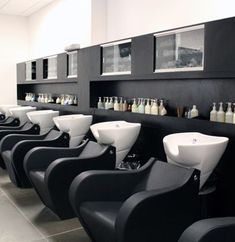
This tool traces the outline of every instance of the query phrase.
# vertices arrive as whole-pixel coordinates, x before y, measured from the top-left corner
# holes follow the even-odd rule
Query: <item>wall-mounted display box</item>
[[[67,53],[67,77],[70,78],[76,78],[78,73],[77,74],[78,70],[77,63],[78,58],[77,51],[72,51]]]
[[[197,26],[189,27],[166,32],[159,33],[155,34],[155,72],[164,72],[187,71],[202,71],[204,68],[204,25],[199,25]]]
[[[25,80],[27,81],[36,80],[36,61],[29,61],[25,63]]]
[[[51,56],[43,59],[43,79],[56,79],[57,77],[57,55],[53,55],[55,56]]]
[[[131,74],[131,39],[127,40],[109,43],[107,44],[101,45],[102,51],[102,75],[114,75],[127,74]]]

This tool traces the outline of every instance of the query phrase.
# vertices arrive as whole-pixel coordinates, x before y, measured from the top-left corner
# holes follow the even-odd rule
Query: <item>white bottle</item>
[[[150,101],[151,100],[147,99],[147,102],[145,106],[145,114],[151,114],[151,108]]]
[[[120,109],[118,101],[118,99],[119,98],[115,97],[114,105],[114,109],[115,111],[119,111]]]
[[[138,112],[138,108],[136,103],[136,99],[134,97],[133,102],[133,103],[131,107],[131,111],[134,112]]]
[[[224,122],[225,120],[225,114],[223,110],[223,104],[221,101],[219,104],[219,111],[217,113],[217,122]]]
[[[108,103],[108,109],[114,109],[113,98],[111,97],[109,102]]]
[[[105,104],[104,105],[105,109],[108,109],[109,104],[108,99],[109,101],[108,97],[105,97],[106,101],[105,99]]]
[[[211,112],[210,113],[210,121],[217,121],[217,114],[216,107],[216,103],[213,103],[213,107]]]
[[[46,93],[45,95],[44,102],[47,103],[48,103],[48,97]]]
[[[193,105],[193,107],[191,111],[191,118],[198,117],[199,115],[198,108],[197,110],[196,105]]]
[[[233,114],[231,104],[231,102],[228,102],[228,105],[227,110],[225,116],[225,123],[233,123]]]
[[[100,96],[97,104],[97,108],[99,109],[103,109],[104,108],[103,103],[101,99],[101,98]]]
[[[144,113],[145,111],[144,99],[142,97],[140,103],[138,107],[138,112],[140,113]]]
[[[153,100],[153,103],[151,107],[151,114],[154,115],[158,115],[158,110],[159,112],[157,102],[156,100]]]
[[[59,96],[56,98],[56,104],[60,104],[61,102],[61,100]]]

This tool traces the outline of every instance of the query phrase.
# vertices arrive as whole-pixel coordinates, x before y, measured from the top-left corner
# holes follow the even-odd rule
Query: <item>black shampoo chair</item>
[[[199,204],[198,198],[199,184],[199,171],[194,169],[187,169],[179,167],[151,158],[143,167],[136,171],[129,171],[125,172],[117,171],[87,171],[75,178],[70,188],[70,201],[80,221],[90,237],[92,241],[101,242],[173,242],[177,241],[184,230],[198,218]]]
[[[20,124],[20,120],[17,118],[11,117],[6,118],[5,120],[1,120],[0,123],[0,127],[12,127],[19,126]]]
[[[196,222],[186,229],[182,235],[181,236],[178,242],[234,242],[235,240],[235,217],[227,217],[221,218],[223,217],[219,218],[214,218],[202,220]]]
[[[116,153],[114,147],[110,146],[104,146],[94,142],[86,140],[79,146],[75,148],[45,148],[41,147],[35,148],[28,152],[25,158],[24,163],[25,170],[34,187],[44,204],[62,219],[72,218],[76,216],[69,202],[68,192],[71,184],[74,178],[83,171],[90,170],[104,169],[107,170],[115,168]]]
[[[31,135],[34,137],[39,134],[40,130],[40,129],[39,125],[27,122],[21,126],[15,127],[5,127],[2,131],[0,126],[0,167],[4,169],[6,168],[2,157],[1,154],[3,152],[2,145],[2,141],[4,138],[5,137],[12,134],[17,135],[15,134],[22,135]],[[11,146],[15,145],[15,141],[13,139]]]
[[[1,154],[11,180],[16,186],[21,187],[27,188],[32,186],[26,175],[23,166],[23,161],[25,156],[28,151],[35,147],[42,146],[50,146],[48,147],[55,146],[62,147],[69,146],[69,134],[65,133],[55,130],[52,130],[47,133],[42,135],[25,135],[15,134],[9,135],[3,138],[0,145]]]

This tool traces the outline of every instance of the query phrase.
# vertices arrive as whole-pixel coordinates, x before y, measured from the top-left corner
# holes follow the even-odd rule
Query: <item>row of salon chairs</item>
[[[63,219],[73,217],[77,215],[92,241],[108,242],[117,241],[123,242],[142,241],[158,241],[162,242],[177,241],[184,229],[199,219],[199,207],[198,196],[200,180],[200,172],[194,168],[190,169],[159,161],[152,157],[147,163],[138,170],[124,171],[115,170],[115,166],[126,156],[131,147],[125,150],[116,145],[118,152],[109,144],[115,144],[108,134],[109,129],[93,129],[93,135],[100,144],[86,139],[79,146],[75,141],[71,142],[69,131],[64,127],[60,127],[64,122],[56,125],[64,131],[59,131],[54,129],[42,134],[38,131],[34,133],[9,133],[1,136],[1,132],[5,132],[0,123],[0,149],[3,160],[12,181],[18,187],[34,187],[43,203]],[[209,237],[201,236],[201,229],[198,233],[198,228],[206,221],[202,221],[194,224],[183,233],[179,241],[186,242],[235,241],[233,240],[208,240]],[[131,139],[132,146],[138,135],[138,131]],[[223,224],[220,218],[220,222],[215,222],[218,226]],[[35,124],[39,129],[41,125]],[[217,234],[216,239],[221,238]],[[113,124],[110,122],[106,127]],[[232,217],[229,223],[232,224]],[[207,232],[205,228],[202,232]],[[209,224],[206,228],[210,229]]]

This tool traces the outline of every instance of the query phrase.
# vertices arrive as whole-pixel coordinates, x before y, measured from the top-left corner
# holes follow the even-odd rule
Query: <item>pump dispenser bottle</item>
[[[115,111],[119,111],[119,106],[118,99],[119,98],[115,97],[114,105],[114,109]]]
[[[127,111],[128,109],[127,101],[125,99],[122,105],[122,111]]]
[[[103,109],[104,108],[103,103],[101,97],[99,97],[99,100],[97,106],[98,109]]]
[[[108,109],[109,102],[108,101],[108,97],[106,97],[104,98],[105,102],[104,100],[105,104],[104,102],[104,108],[107,109]]]
[[[228,104],[227,110],[225,116],[225,123],[233,123],[233,114],[231,104],[231,102],[226,103]]]
[[[119,107],[119,111],[123,111],[123,100],[121,96],[120,98]]]
[[[224,122],[225,120],[225,114],[223,110],[223,104],[221,101],[219,104],[219,111],[217,113],[217,122]]]
[[[191,111],[191,118],[198,117],[199,113],[197,107],[196,109],[196,105],[193,105],[193,107]]]
[[[216,108],[216,104],[214,101],[213,106],[213,107],[210,113],[210,121],[217,121],[217,113]]]
[[[134,112],[138,112],[138,108],[136,103],[136,99],[134,97],[133,102],[133,103],[131,107],[131,111]]]
[[[235,124],[235,103],[233,103],[234,107],[233,120],[233,124]]]
[[[160,100],[159,113],[159,115],[163,116],[167,114],[167,112],[163,104],[163,100]]]
[[[156,100],[153,100],[153,103],[151,107],[151,114],[156,115],[158,115],[158,110],[159,112],[157,102]]]
[[[151,100],[147,99],[147,102],[145,106],[145,114],[151,114],[151,108],[150,101]]]
[[[108,105],[108,109],[114,109],[114,107],[113,98],[111,97],[109,102]]]
[[[145,111],[144,99],[142,97],[140,100],[140,103],[138,107],[138,112],[140,113],[144,113]]]

